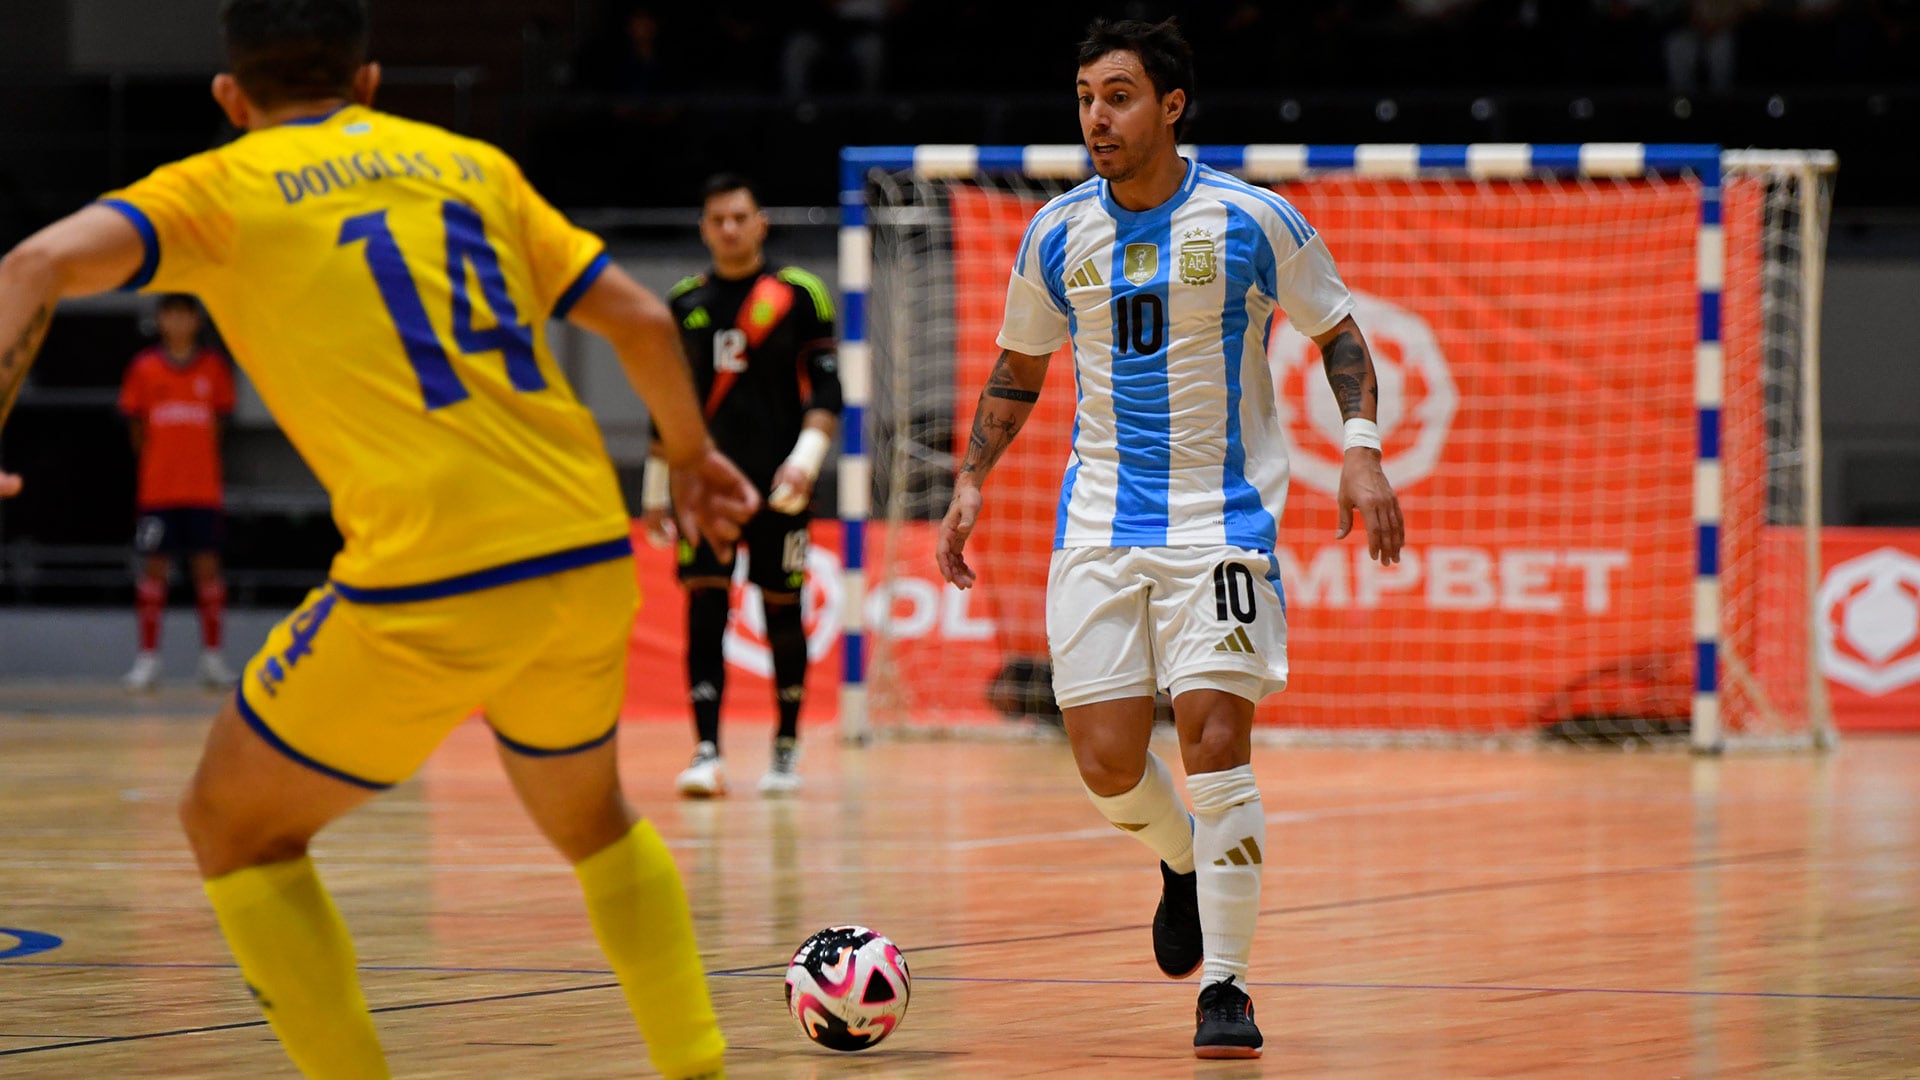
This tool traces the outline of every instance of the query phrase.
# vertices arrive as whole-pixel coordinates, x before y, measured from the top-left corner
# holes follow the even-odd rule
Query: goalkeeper
[[[748,550],[748,577],[761,591],[766,633],[772,655],[779,722],[769,768],[758,785],[762,795],[788,794],[799,790],[797,729],[808,659],[801,607],[813,489],[835,433],[841,405],[832,297],[822,279],[796,267],[768,268],[763,251],[769,223],[748,180],[723,173],[706,182],[699,233],[713,260],[710,270],[681,280],[669,297],[714,439],[765,495],[765,506],[742,530],[741,542]],[[658,544],[676,543],[679,579],[687,592],[687,672],[698,745],[692,761],[675,782],[683,796],[723,796],[727,788],[720,752],[719,724],[726,677],[722,645],[728,619],[733,556],[721,557],[703,538],[674,536],[664,466],[649,460],[642,507],[649,536]]]

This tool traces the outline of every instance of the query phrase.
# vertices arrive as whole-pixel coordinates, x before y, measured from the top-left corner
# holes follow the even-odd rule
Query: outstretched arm
[[[1346,425],[1345,452],[1337,499],[1339,512],[1338,539],[1350,532],[1354,512],[1358,510],[1363,521],[1371,557],[1385,564],[1397,563],[1405,538],[1404,523],[1396,496],[1382,470],[1379,433],[1377,428],[1378,386],[1368,347],[1354,319],[1350,315],[1314,339],[1322,354],[1325,371]]]
[[[0,260],[0,427],[4,425],[47,332],[57,302],[62,298],[108,291],[128,281],[139,268],[145,253],[139,234],[125,216],[103,207],[89,206],[34,234]],[[0,471],[0,498],[16,494],[23,484],[20,478]]]
[[[953,498],[942,524],[935,557],[944,579],[963,589],[970,588],[978,579],[963,557],[963,547],[973,528],[981,503],[980,485],[1029,417],[1044,385],[1049,358],[1003,350],[979,399],[967,448],[955,484]]]

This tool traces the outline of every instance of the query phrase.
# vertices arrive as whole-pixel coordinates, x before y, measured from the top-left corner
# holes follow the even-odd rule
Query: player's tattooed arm
[[[953,499],[942,521],[935,549],[935,561],[944,579],[960,589],[971,588],[977,577],[964,558],[964,547],[976,523],[983,499],[980,485],[1029,417],[1044,385],[1049,358],[1007,351],[1001,353],[979,398],[966,451],[953,490]]]
[[[25,325],[12,341],[0,347],[0,425],[3,425],[24,383],[28,371],[44,339],[52,318],[54,304],[50,301],[44,301],[30,311]]]
[[[1379,449],[1353,445],[1344,455],[1336,502],[1339,514],[1336,538],[1345,538],[1357,516],[1363,522],[1370,555],[1385,565],[1398,562],[1405,540],[1406,529],[1398,500],[1385,474]],[[1351,315],[1314,339],[1322,353],[1326,373],[1345,420],[1378,420],[1378,382],[1365,339]]]
[[[4,423],[47,332],[58,299],[108,291],[129,281],[142,264],[147,251],[141,235],[122,213],[97,204],[84,208],[37,232],[0,259],[0,424]]]
[[[1048,359],[1003,350],[989,376],[978,403],[966,453],[959,471],[979,483],[1001,457],[1030,414],[1044,384]]]
[[[1348,318],[1315,339],[1321,350],[1326,374],[1344,419],[1377,419],[1378,389],[1376,376],[1364,338],[1352,318]]]

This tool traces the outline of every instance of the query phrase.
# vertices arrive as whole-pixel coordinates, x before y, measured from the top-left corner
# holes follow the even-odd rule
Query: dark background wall
[[[1920,524],[1920,139],[1920,22],[1916,0],[1761,0],[1745,5],[1679,0],[1192,0],[1186,3],[1024,4],[872,0],[674,5],[612,0],[373,0],[374,53],[387,70],[382,106],[500,142],[559,205],[604,220],[691,206],[701,178],[722,167],[754,174],[769,205],[802,208],[778,237],[788,255],[831,275],[838,148],[848,144],[1074,142],[1078,137],[1068,89],[1073,45],[1090,14],[1180,14],[1201,60],[1193,138],[1202,142],[1680,141],[1838,150],[1841,161],[1825,303],[1823,405],[1827,521],[1844,524]],[[205,89],[220,63],[215,0],[0,0],[0,246],[159,164],[231,138]],[[60,469],[89,499],[0,509],[0,602],[22,598],[21,551],[46,566],[48,544],[72,554],[73,574],[42,573],[31,593],[42,598],[109,596],[122,587],[132,463],[111,400],[121,367],[145,333],[140,302],[109,298],[65,313],[0,450],[10,466]],[[337,541],[325,521],[323,497],[256,402],[245,405],[231,440],[236,563],[263,597],[305,582]],[[703,261],[686,210],[678,226],[609,233],[624,261],[658,287]],[[638,403],[577,341],[576,370],[622,458],[640,453]]]

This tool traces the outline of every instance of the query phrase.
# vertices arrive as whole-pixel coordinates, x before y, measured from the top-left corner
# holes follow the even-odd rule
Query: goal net
[[[1818,298],[1833,164],[1830,154],[1614,144],[1578,146],[1200,147],[1191,155],[1283,194],[1325,237],[1351,290],[1379,372],[1385,470],[1402,498],[1409,545],[1398,566],[1370,562],[1363,537],[1334,540],[1342,422],[1314,346],[1279,315],[1268,329],[1269,364],[1291,455],[1292,481],[1276,551],[1289,613],[1291,685],[1258,711],[1263,730],[1337,738],[1630,738],[1690,735],[1696,746],[1823,743],[1831,733],[1811,633],[1819,528],[1817,389]],[[842,480],[851,567],[844,727],[852,734],[989,726],[1052,715],[1043,598],[1061,480],[1073,437],[1074,367],[1070,344],[1054,357],[1040,405],[985,484],[986,506],[967,553],[981,580],[968,595],[939,583],[930,555],[980,389],[993,363],[1009,268],[1027,223],[1046,201],[1089,175],[1080,147],[918,147],[845,151],[841,266],[848,305],[850,399],[865,406],[864,433],[850,443]]]

